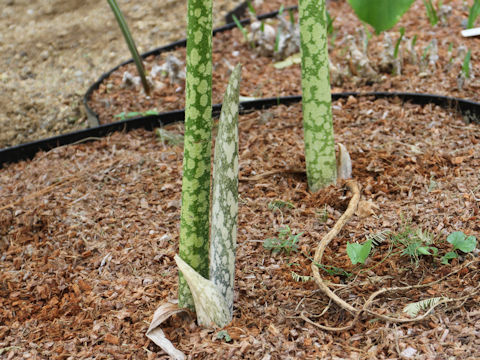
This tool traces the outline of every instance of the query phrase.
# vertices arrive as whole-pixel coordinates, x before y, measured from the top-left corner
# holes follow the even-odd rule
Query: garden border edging
[[[140,128],[151,130],[171,123],[184,121],[184,110],[176,110],[155,115],[143,116],[124,120],[81,130],[4,149],[0,149],[0,168],[9,163],[13,163],[32,158],[40,151],[48,151],[56,147],[83,142],[96,140],[116,131],[128,131]],[[452,97],[429,94],[394,92],[372,92],[366,93],[345,92],[332,94],[332,100],[347,99],[351,96],[358,97],[391,98],[398,98],[404,102],[408,101],[418,105],[433,104],[443,107],[458,110],[465,118],[467,123],[480,123],[480,103]],[[302,98],[301,96],[282,97],[253,100],[240,103],[240,114],[264,108],[269,108],[276,105],[287,105],[300,102]],[[219,116],[222,104],[213,105],[212,112],[214,116]]]

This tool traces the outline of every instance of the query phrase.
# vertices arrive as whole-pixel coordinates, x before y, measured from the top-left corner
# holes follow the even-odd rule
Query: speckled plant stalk
[[[184,146],[181,219],[179,252],[181,258],[203,277],[209,279],[209,204],[210,184],[212,111],[211,102],[212,60],[212,0],[188,0],[187,13],[187,63]],[[194,309],[194,302],[188,285],[180,272],[179,277],[179,306]]]
[[[210,248],[210,280],[203,276],[188,265],[180,256],[176,256],[175,260],[192,294],[199,325],[223,327],[232,320],[233,310],[233,293],[235,269],[235,254],[237,230],[238,198],[238,116],[239,98],[240,66],[238,65],[232,73],[224,98],[215,148],[215,158],[213,174],[212,216],[212,224]]]
[[[231,321],[233,310],[234,282],[235,270],[235,253],[237,233],[238,193],[238,118],[239,88],[241,68],[238,64],[232,73],[224,98],[215,147],[213,177],[213,186],[211,220],[210,269],[210,278],[224,297],[229,309],[229,316]]]
[[[299,0],[299,10],[301,41],[302,95],[303,121],[307,178],[310,190],[315,192],[321,188],[336,181],[336,165],[331,105],[331,92],[329,80],[329,68],[327,44],[327,24],[325,0]]]

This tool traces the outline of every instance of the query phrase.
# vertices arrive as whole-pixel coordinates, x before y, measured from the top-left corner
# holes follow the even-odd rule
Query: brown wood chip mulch
[[[428,105],[423,107],[394,101],[351,98],[333,103],[336,141],[344,144],[352,156],[354,177],[362,187],[362,207],[327,249],[322,263],[338,273],[320,272],[338,296],[354,306],[361,306],[372,293],[384,287],[425,284],[445,277],[442,281],[424,289],[385,294],[377,298],[371,309],[386,315],[403,316],[404,305],[440,295],[458,300],[438,307],[423,321],[411,324],[393,324],[364,316],[351,330],[335,333],[323,331],[301,319],[302,315],[321,325],[346,326],[353,317],[328,300],[308,277],[314,249],[345,209],[350,197],[340,183],[313,194],[307,190],[305,174],[288,171],[304,167],[300,105],[281,106],[240,116],[240,199],[234,320],[225,329],[233,341],[217,340],[215,331],[198,327],[192,319],[177,317],[170,320],[163,329],[174,345],[194,359],[307,359],[440,358],[474,359],[480,348],[479,274],[478,251],[462,255],[447,265],[440,264],[439,257],[421,256],[417,261],[403,254],[389,239],[376,246],[364,266],[353,266],[346,255],[346,242],[365,242],[365,237],[385,230],[400,233],[408,226],[432,232],[441,255],[452,249],[445,237],[454,230],[479,237],[480,177],[479,126],[465,123],[455,112]],[[176,298],[177,271],[173,257],[178,252],[182,146],[161,143],[153,133],[139,130],[127,134],[117,133],[94,142],[61,147],[36,156],[34,160],[8,165],[0,173],[0,357],[7,359],[166,359],[165,355],[144,336],[155,308],[161,303]],[[287,226],[300,237],[297,251],[273,253],[261,245],[265,239],[278,236],[278,229]],[[182,133],[182,124],[168,126],[170,131]],[[280,207],[286,201],[292,206]]]

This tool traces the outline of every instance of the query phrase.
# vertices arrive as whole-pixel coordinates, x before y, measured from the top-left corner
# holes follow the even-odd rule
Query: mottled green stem
[[[329,69],[327,39],[327,24],[325,0],[299,0],[299,9],[302,59],[301,63],[302,71],[302,98],[305,153],[307,177],[310,190],[315,192],[321,188],[336,181],[336,165],[331,104],[331,90],[329,80]]]
[[[187,13],[187,65],[184,148],[182,194],[181,221],[179,253],[181,257],[204,278],[209,278],[209,204],[210,185],[212,112],[211,102],[212,56],[212,0],[188,0]],[[187,283],[180,272],[178,293],[180,307],[187,307],[194,311],[194,303]]]
[[[225,299],[229,310],[229,319],[232,320],[233,310],[235,263],[235,256],[237,232],[238,197],[238,123],[239,89],[241,68],[238,64],[232,73],[224,98],[215,147],[213,177],[213,183],[210,256],[210,279],[215,285]]]

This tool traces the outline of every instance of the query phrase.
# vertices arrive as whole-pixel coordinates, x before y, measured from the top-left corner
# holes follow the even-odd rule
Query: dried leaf
[[[359,217],[361,218],[365,218],[375,214],[374,210],[378,210],[379,208],[377,205],[370,200],[366,201],[367,200],[361,200],[359,203],[355,214]]]
[[[184,309],[179,309],[177,304],[170,302],[168,302],[161,305],[155,312],[152,320],[148,330],[147,331],[146,336],[157,345],[162,348],[165,352],[175,360],[182,360],[186,359],[185,354],[174,347],[172,343],[167,339],[163,331],[160,327],[161,324],[173,315],[187,311]]]

